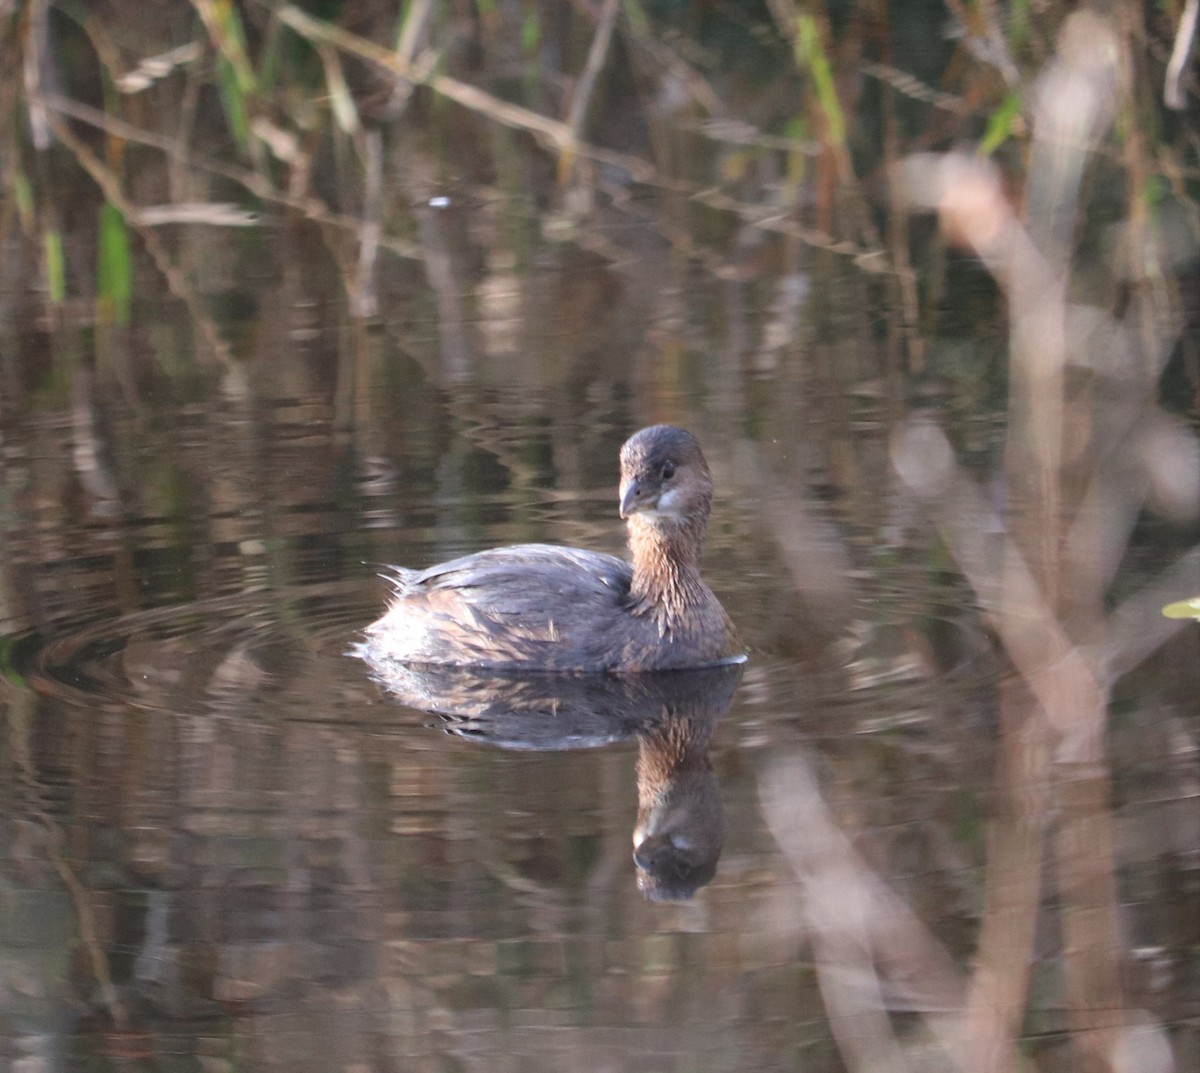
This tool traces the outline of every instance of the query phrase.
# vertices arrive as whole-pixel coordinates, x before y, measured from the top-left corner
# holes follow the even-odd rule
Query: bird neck
[[[628,521],[629,541],[633,571],[631,595],[664,614],[668,620],[681,615],[702,598],[705,590],[700,577],[700,563],[706,528],[705,518],[689,519],[667,526],[659,526],[635,513]]]
[[[639,733],[639,757],[637,763],[639,809],[648,810],[661,803],[682,773],[690,771],[706,772],[712,769],[708,751],[714,725],[713,721],[669,713]]]

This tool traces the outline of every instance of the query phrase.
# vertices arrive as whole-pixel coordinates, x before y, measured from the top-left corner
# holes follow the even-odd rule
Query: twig
[[[229,179],[264,201],[297,211],[314,222],[358,233],[364,227],[364,220],[331,211],[325,203],[314,196],[296,196],[276,189],[265,176],[255,172],[189,153],[174,139],[145,130],[76,100],[46,93],[41,100],[47,108],[129,141],[158,148],[178,163]],[[380,235],[379,246],[396,255],[415,260],[423,256],[415,245],[391,237]]]
[[[605,0],[597,27],[591,43],[584,67],[573,94],[566,122],[574,141],[579,138],[597,78],[606,60],[621,0]],[[574,154],[573,147],[564,149],[560,162],[560,180],[564,179],[570,170]]]
[[[478,88],[448,76],[424,70],[393,51],[364,38],[312,17],[291,4],[274,9],[279,20],[306,39],[330,44],[352,55],[416,83],[426,85],[441,95],[505,125],[524,130],[548,141],[559,149],[570,145],[572,137],[569,125],[503,100]]]
[[[48,149],[50,144],[50,126],[42,101],[41,91],[42,87],[41,60],[45,55],[49,5],[48,0],[31,0],[26,9],[26,41],[24,51],[22,71],[25,89],[26,105],[34,146],[39,152]]]
[[[848,1068],[859,1070],[905,1070],[909,1068],[890,1025],[876,964],[888,969],[910,1004],[945,1012],[923,1014],[927,1026],[949,1055],[956,1054],[963,982],[946,951],[909,908],[862,859],[834,819],[823,798],[812,767],[800,753],[769,763],[758,778],[759,795],[769,828],[801,886],[803,912],[814,949],[818,979],[837,1043]]]
[[[138,234],[167,283],[171,292],[185,304],[200,335],[212,356],[229,368],[236,368],[231,351],[181,269],[177,265],[156,231],[140,224],[135,206],[126,198],[117,178],[70,129],[57,115],[49,120],[54,133],[101,189],[106,199],[123,213],[128,223]]]
[[[387,48],[311,17],[290,4],[274,10],[278,18],[307,39],[327,42],[391,73],[416,82],[474,112],[515,129],[524,130],[561,152],[568,150],[627,172],[632,180],[695,198],[705,204],[738,212],[751,226],[784,234],[825,250],[854,257],[870,271],[889,271],[888,256],[872,223],[864,217],[864,234],[876,243],[869,247],[838,241],[823,233],[796,226],[781,213],[764,219],[757,215],[761,210],[739,205],[719,193],[696,190],[692,184],[662,175],[653,164],[636,156],[604,148],[577,139],[569,125],[498,98],[484,90],[445,75],[436,74],[420,63],[410,63]]]
[[[1176,34],[1164,81],[1164,104],[1174,110],[1183,110],[1186,106],[1186,99],[1183,87],[1184,76],[1200,18],[1200,0],[1186,0],[1185,5]]]
[[[876,79],[890,86],[903,95],[959,116],[971,114],[972,108],[968,102],[961,98],[930,87],[910,74],[890,65],[869,61],[864,61],[858,65],[858,70],[863,74]]]
[[[372,318],[378,313],[378,300],[375,269],[382,228],[382,134],[374,127],[364,133],[364,162],[365,184],[363,196],[364,222],[360,232],[359,256],[353,293],[348,297],[357,317]]]
[[[415,0],[408,7],[397,43],[395,51],[398,57],[406,64],[412,65],[425,33],[426,28],[433,10],[433,0]],[[403,112],[411,96],[413,83],[409,78],[397,78],[385,110],[386,115],[393,120]]]

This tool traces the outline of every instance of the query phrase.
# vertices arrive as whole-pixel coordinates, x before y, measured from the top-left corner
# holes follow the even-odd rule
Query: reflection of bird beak
[[[620,501],[619,514],[622,519],[626,519],[637,509],[635,505],[643,487],[637,478],[632,478],[624,489]]]

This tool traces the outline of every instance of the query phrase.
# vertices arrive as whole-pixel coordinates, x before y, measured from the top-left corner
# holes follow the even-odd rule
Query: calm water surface
[[[1004,819],[1001,691],[1016,678],[926,515],[890,470],[891,404],[938,413],[987,501],[997,503],[1003,394],[988,386],[994,331],[927,340],[932,356],[971,357],[979,374],[940,375],[889,398],[856,286],[826,281],[823,319],[852,328],[844,341],[797,328],[804,344],[773,345],[771,331],[808,310],[809,281],[696,279],[663,247],[621,270],[561,250],[521,274],[495,269],[476,290],[480,318],[454,321],[422,281],[398,272],[379,326],[346,322],[317,254],[303,244],[280,256],[280,276],[240,295],[257,313],[221,322],[240,349],[236,368],[203,365],[180,332],[174,307],[145,300],[134,329],[99,347],[86,327],[31,328],[5,335],[0,657],[0,1062],[13,1070],[837,1070],[876,1047],[918,1069],[938,1069],[938,1017],[961,1005],[982,921],[998,896],[987,873],[990,824]],[[387,596],[378,563],[421,565],[495,544],[538,539],[620,551],[615,452],[628,432],[658,419],[686,424],[703,440],[719,486],[705,569],[751,648],[739,680],[591,691],[495,683],[377,683],[351,648]],[[1117,886],[1136,1046],[1168,1048],[1182,1070],[1200,1053],[1195,639],[1182,636],[1116,696],[1110,726]],[[1051,1070],[1071,1031],[1063,1010],[1061,903],[1073,895],[1043,881],[1026,1047]],[[671,828],[711,866],[678,883],[638,874],[631,837],[646,822]],[[1129,557],[1129,588],[1174,556],[1179,537],[1148,522]],[[664,720],[676,720],[690,740],[686,758],[651,777]]]

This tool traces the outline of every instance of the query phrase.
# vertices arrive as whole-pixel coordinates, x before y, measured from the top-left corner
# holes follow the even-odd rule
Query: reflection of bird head
[[[744,669],[738,664],[657,674],[562,676],[480,671],[461,667],[415,667],[383,661],[371,665],[377,679],[402,703],[440,716],[447,731],[467,740],[509,749],[551,751],[601,746],[636,736],[639,743],[637,771],[639,813],[633,839],[638,887],[652,900],[685,900],[713,878],[724,840],[724,819],[718,784],[706,751],[720,717],[728,710]]]
[[[669,716],[642,731],[638,767],[639,813],[633,837],[638,886],[648,898],[658,901],[687,899],[713,878],[724,841],[724,817],[718,782],[706,752],[712,724],[676,716]]]
[[[713,492],[712,478],[698,441],[685,430],[667,425],[656,425],[641,430],[624,443],[620,456],[620,517],[663,528],[682,523],[706,522],[710,511]]]

